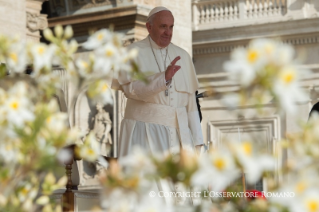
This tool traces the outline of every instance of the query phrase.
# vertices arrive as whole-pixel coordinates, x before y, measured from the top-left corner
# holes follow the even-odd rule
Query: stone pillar
[[[40,30],[42,30],[48,27],[47,15],[45,14],[40,14],[41,9],[43,2],[48,0],[26,0],[26,15],[25,13],[26,19],[26,38],[27,40],[38,41],[40,40]]]
[[[10,36],[18,36],[23,40],[27,39],[26,38],[26,26],[25,28],[26,21],[26,4],[25,0],[0,0],[0,9],[1,13],[0,20],[0,34]]]

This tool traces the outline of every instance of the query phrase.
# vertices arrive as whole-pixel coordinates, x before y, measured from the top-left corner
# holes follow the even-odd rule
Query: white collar
[[[148,35],[150,39],[152,47],[154,48],[152,49],[166,50],[166,49],[170,44],[169,45],[165,47],[161,47],[156,44],[155,41],[154,42],[150,35]]]

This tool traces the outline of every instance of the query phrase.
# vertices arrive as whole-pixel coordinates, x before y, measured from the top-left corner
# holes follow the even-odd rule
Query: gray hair
[[[147,23],[150,23],[148,24],[153,25],[153,21],[155,17],[156,13],[152,15],[147,19]]]

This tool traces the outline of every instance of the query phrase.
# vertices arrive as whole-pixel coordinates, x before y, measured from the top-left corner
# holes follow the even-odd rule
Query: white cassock
[[[146,73],[149,83],[147,84],[141,81],[132,81],[126,73],[121,73],[117,79],[113,79],[112,86],[113,89],[122,90],[128,99],[126,106],[124,118],[121,124],[118,153],[119,158],[129,154],[134,146],[138,146],[152,153],[176,152],[181,148],[189,150],[194,150],[195,145],[204,145],[198,110],[196,102],[195,92],[198,88],[198,83],[194,67],[191,58],[187,52],[171,43],[168,47],[164,48],[159,47],[149,36],[143,40],[132,44],[127,48],[137,48],[139,52],[136,61],[139,67],[140,71]],[[182,67],[174,76],[171,83],[167,86],[165,79],[165,71],[167,67],[178,55],[182,58],[175,64]],[[164,92],[168,89],[167,93]]]

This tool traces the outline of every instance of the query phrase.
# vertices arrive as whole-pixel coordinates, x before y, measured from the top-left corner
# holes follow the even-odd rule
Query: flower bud
[[[57,25],[56,27],[55,25],[54,31],[57,38],[61,38],[63,33],[63,29],[61,25]]]
[[[53,34],[50,28],[46,28],[43,32],[44,37],[48,40],[51,41],[52,41],[53,37]]]
[[[73,38],[70,42],[70,50],[68,50],[72,53],[76,52],[78,47],[78,44],[76,40],[74,39]]]
[[[73,35],[73,30],[71,26],[69,25],[67,26],[66,27],[64,33],[64,38],[67,39],[71,38]]]

